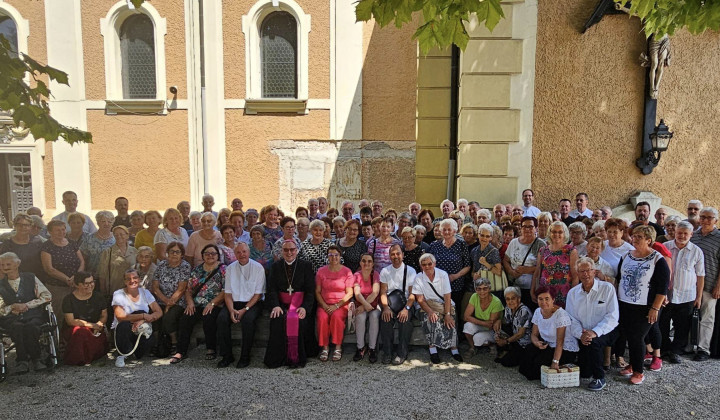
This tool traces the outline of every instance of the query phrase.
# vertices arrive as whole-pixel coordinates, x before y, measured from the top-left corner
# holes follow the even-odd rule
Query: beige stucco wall
[[[182,110],[171,111],[167,116],[138,116],[122,115],[111,117],[105,116],[102,110],[88,111],[88,128],[94,135],[94,142],[89,148],[89,162],[91,183],[92,209],[112,209],[117,196],[122,195],[128,197],[132,209],[157,209],[162,210],[176,205],[178,201],[189,198],[189,170],[187,112]]]
[[[245,208],[258,207],[278,201],[279,187],[279,169],[277,156],[272,154],[267,143],[273,140],[327,140],[329,131],[329,111],[321,110],[311,110],[308,115],[281,115],[275,114],[245,115],[243,110],[226,110],[226,154],[227,176],[227,195],[230,200],[235,197],[241,197]]]
[[[104,39],[100,31],[100,19],[105,18],[109,10],[118,1],[114,0],[94,0],[90,2],[83,2],[82,10],[83,32],[83,43],[86,85],[86,98],[91,100],[106,99],[105,82]],[[153,0],[151,4],[166,21],[167,31],[165,42],[166,87],[159,87],[159,89],[166,89],[170,86],[174,85],[179,87],[177,99],[187,99],[186,87],[187,83],[186,70],[185,21],[184,2],[175,0]],[[170,97],[170,93],[166,90],[166,94]]]
[[[229,99],[244,99],[246,90],[245,57],[245,39],[242,29],[242,16],[246,14],[258,0],[225,0],[222,5],[223,9],[223,25],[225,97]],[[309,62],[308,87],[309,99],[328,99],[330,95],[330,15],[328,2],[305,1],[297,1],[306,15],[311,14],[311,30],[309,34],[309,43],[308,58]]]
[[[690,198],[701,198],[706,205],[720,205],[720,193],[714,176],[720,152],[714,144],[720,122],[720,107],[716,98],[720,95],[720,51],[717,47],[720,35],[712,32],[693,37],[683,30],[672,38],[672,65],[665,71],[658,102],[658,119],[662,117],[675,133],[668,152],[663,155],[659,166],[649,176],[642,176],[634,161],[639,157],[642,130],[645,69],[638,66],[638,56],[646,48],[639,22],[626,16],[608,16],[583,35],[580,30],[596,4],[595,0],[564,1],[547,0],[539,2],[534,123],[532,181],[540,208],[556,208],[559,198],[570,197],[582,190],[590,194],[590,208],[605,205],[616,206],[625,202],[632,193],[639,190],[652,191],[663,199],[663,204],[682,210]]]
[[[363,55],[364,59],[362,107],[363,111],[363,140],[415,140],[415,110],[417,82],[417,43],[411,38],[417,27],[417,16],[415,20],[399,29],[391,25],[381,29],[373,20],[363,25]]]

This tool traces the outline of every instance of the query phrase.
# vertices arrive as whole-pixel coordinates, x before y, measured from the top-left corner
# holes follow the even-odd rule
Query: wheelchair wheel
[[[5,349],[4,344],[1,339],[0,342],[0,382],[2,382],[6,379],[7,373],[7,365],[5,357]]]

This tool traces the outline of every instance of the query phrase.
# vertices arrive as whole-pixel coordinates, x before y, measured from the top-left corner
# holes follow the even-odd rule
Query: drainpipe
[[[212,194],[209,190],[209,158],[207,132],[207,114],[205,74],[204,37],[204,0],[199,0],[199,21],[200,73],[201,95],[201,117],[202,133],[203,155],[203,186],[204,194]]]
[[[455,186],[456,176],[456,167],[458,147],[459,86],[460,70],[459,66],[460,54],[459,47],[453,44],[451,48],[451,83],[450,124],[450,133],[447,190],[446,197],[454,202],[456,197],[456,190]]]

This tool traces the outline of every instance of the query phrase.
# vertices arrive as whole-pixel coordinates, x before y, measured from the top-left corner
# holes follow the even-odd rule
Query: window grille
[[[120,30],[120,40],[122,64],[122,86],[124,99],[156,99],[156,76],[155,59],[154,28],[152,20],[144,14],[138,14],[128,17],[122,24]]]
[[[279,11],[270,13],[262,22],[260,30],[261,38],[260,42],[262,78],[262,98],[297,98],[297,23],[294,17],[288,12]]]

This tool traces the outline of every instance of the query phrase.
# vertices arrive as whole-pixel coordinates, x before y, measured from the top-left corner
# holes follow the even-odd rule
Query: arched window
[[[277,11],[269,14],[262,22],[260,28],[260,45],[262,77],[262,98],[297,98],[297,23],[295,19],[290,13],[283,11]]]
[[[136,14],[126,18],[122,24],[119,32],[122,66],[121,72],[122,78],[122,90],[124,99],[152,99],[156,97],[156,79],[154,29],[152,20],[146,14]]]
[[[4,37],[10,44],[13,56],[17,56],[18,48],[18,39],[17,26],[15,22],[11,17],[4,14],[0,13],[0,35],[3,35]]]

